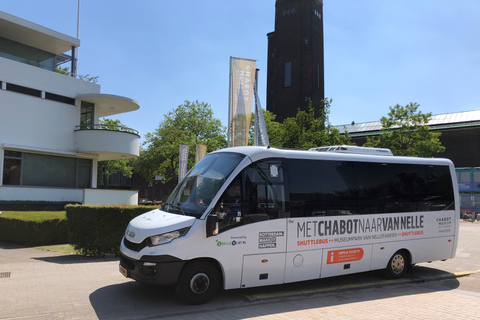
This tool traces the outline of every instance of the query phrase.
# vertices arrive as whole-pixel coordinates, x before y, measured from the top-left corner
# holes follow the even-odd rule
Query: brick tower
[[[323,22],[323,0],[276,0],[275,31],[268,34],[267,99],[267,110],[277,115],[276,121],[282,122],[285,118],[295,116],[299,107],[304,111],[307,107],[310,98],[317,110],[324,96],[324,67]]]

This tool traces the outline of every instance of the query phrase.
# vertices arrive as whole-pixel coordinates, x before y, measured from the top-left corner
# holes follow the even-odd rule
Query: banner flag
[[[207,151],[207,146],[203,144],[197,144],[196,147],[196,159],[195,163],[197,163],[206,155]]]
[[[252,105],[254,97],[254,74],[256,67],[256,60],[243,59],[231,57],[230,60],[230,78],[229,101],[228,137],[228,147],[240,146],[244,146],[248,145],[250,124],[252,109]]]
[[[189,145],[185,144],[180,144],[179,153],[179,169],[178,182],[180,182],[186,174],[187,173],[187,169],[189,150]]]
[[[258,94],[258,73],[259,69],[257,69],[255,75],[255,83],[254,87],[255,101],[255,117],[254,140],[254,146],[267,146],[271,143],[269,143],[268,135],[264,118],[263,111],[261,107],[260,100]]]

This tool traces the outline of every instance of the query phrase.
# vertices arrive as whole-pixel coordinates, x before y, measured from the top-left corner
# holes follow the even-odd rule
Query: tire
[[[211,299],[219,290],[220,279],[219,274],[214,265],[206,261],[198,261],[187,264],[181,272],[176,287],[176,292],[180,299],[189,304],[195,305],[204,303]]]
[[[396,279],[400,278],[404,276],[408,268],[409,264],[409,260],[406,251],[400,250],[395,253],[391,258],[388,263],[385,272],[387,277],[391,279]]]

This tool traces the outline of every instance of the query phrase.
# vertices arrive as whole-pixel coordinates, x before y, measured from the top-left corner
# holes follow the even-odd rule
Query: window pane
[[[19,159],[11,159],[5,158],[4,160],[3,177],[3,184],[6,185],[20,185],[21,171],[21,160]]]
[[[285,62],[285,87],[290,87],[291,85],[291,62],[287,62],[286,64]]]
[[[5,157],[8,157],[21,158],[21,152],[12,151],[8,150],[5,150],[4,153]]]
[[[460,177],[459,182],[471,182],[471,173],[468,171],[463,171],[459,173]]]
[[[76,182],[76,159],[34,154],[25,153],[24,156],[23,181],[23,185],[36,186],[66,187],[75,188]]]
[[[245,169],[243,174],[245,183],[245,203],[244,201],[246,215],[245,219],[245,223],[250,223],[264,220],[281,218],[285,217],[285,193],[283,184],[284,176],[283,167],[282,163],[276,160],[272,159],[271,160],[258,162]]]
[[[91,187],[91,160],[79,159],[78,174],[78,188],[87,188]],[[83,164],[86,160],[87,164]]]
[[[290,160],[288,160],[287,171],[290,183],[290,208],[292,216],[324,216],[350,214],[358,214],[357,186],[355,171],[355,164],[351,162],[335,161]]]
[[[474,171],[474,180],[472,181],[476,182],[480,182],[480,172],[476,171]]]
[[[414,166],[412,169],[412,176],[414,188],[414,193],[417,211],[430,211],[450,209],[454,202],[452,181],[451,181],[449,169],[447,166]]]
[[[360,195],[362,202],[361,212],[364,214],[375,213],[386,213],[415,211],[415,207],[413,195],[413,183],[409,169],[412,165],[371,163],[358,163],[357,167]]]

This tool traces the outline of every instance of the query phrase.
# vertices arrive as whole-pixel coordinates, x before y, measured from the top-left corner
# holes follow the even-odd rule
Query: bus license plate
[[[128,277],[128,273],[127,268],[126,270],[123,266],[119,265],[119,269],[120,273],[121,273],[126,277]]]

